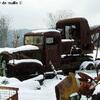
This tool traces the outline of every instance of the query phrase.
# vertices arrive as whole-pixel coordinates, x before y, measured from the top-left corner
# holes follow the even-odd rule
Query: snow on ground
[[[62,75],[58,75],[58,80],[55,76],[53,79],[48,79],[44,80],[43,85],[40,85],[38,81],[37,81],[40,77],[40,79],[44,77],[41,75],[35,78],[33,78],[23,81],[22,82],[15,78],[12,78],[0,77],[0,80],[1,86],[4,82],[7,83],[5,86],[9,86],[19,88],[19,95],[18,93],[19,97],[19,100],[56,100],[55,89],[55,85],[57,85],[61,80],[65,78],[66,77]]]
[[[23,81],[17,80],[19,79],[14,78],[0,77],[0,85],[13,87],[19,88],[18,97],[19,95],[19,100],[56,100],[55,90],[55,86],[66,77],[62,75],[58,75],[58,80],[55,76],[53,79],[48,79],[44,80],[43,85],[40,85],[38,81],[36,80],[43,78],[43,77],[41,74],[40,76],[33,78]],[[98,94],[96,93],[100,92],[100,84],[96,87],[96,91],[95,89],[94,94]],[[97,76],[96,75],[95,71],[94,71],[90,73],[86,72],[87,73],[93,77]],[[8,49],[10,48],[3,48],[3,50],[6,50],[4,51],[9,50],[7,51],[11,52],[15,50],[12,48]],[[94,54],[90,54],[95,58],[96,52],[95,50],[93,53]],[[87,100],[86,97],[83,96],[81,100]],[[98,53],[98,57],[100,58],[100,50]],[[1,50],[0,48],[0,52],[2,52],[2,48]],[[24,48],[23,46],[22,48]],[[32,48],[34,48],[33,46]],[[18,50],[17,48],[16,50]],[[21,48],[20,50],[22,50]]]
[[[66,77],[62,75],[58,75],[58,78],[54,77],[53,79],[48,79],[44,80],[43,85],[40,85],[38,81],[36,80],[43,79],[43,75],[40,75],[34,78],[29,79],[24,81],[19,81],[18,79],[14,78],[0,77],[0,85],[6,86],[19,88],[19,90],[18,94],[19,100],[56,100],[55,90],[55,86]],[[100,85],[99,85],[95,88],[97,89],[93,92],[96,94],[99,92],[100,92]],[[91,76],[96,76],[96,74],[94,71],[89,73],[91,73]],[[85,96],[82,96],[81,100],[87,100]],[[90,100],[91,100],[91,98],[87,99]],[[77,75],[76,77],[78,77]]]

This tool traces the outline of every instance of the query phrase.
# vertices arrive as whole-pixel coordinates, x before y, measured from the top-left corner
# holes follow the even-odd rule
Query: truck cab
[[[91,61],[92,59],[92,57],[91,56],[87,56],[88,53],[93,53],[94,47],[94,45],[91,38],[91,32],[88,22],[85,18],[78,17],[76,18],[72,18],[60,20],[56,23],[56,29],[60,31],[61,37],[61,56],[62,54],[61,58],[61,62],[62,68],[65,72],[65,74],[68,70],[68,72],[78,70],[82,62],[87,61]]]
[[[58,21],[56,24],[56,29],[61,31],[62,42],[63,41],[64,41],[62,45],[63,51],[61,52],[65,53],[65,50],[67,54],[68,53],[70,52],[70,47],[71,49],[72,45],[76,45],[78,47],[82,49],[83,53],[88,53],[92,52],[94,48],[92,43],[91,40],[91,35],[90,28],[88,24],[88,21],[84,18],[69,18],[71,19],[66,19]]]
[[[47,30],[40,30],[29,32],[24,35],[24,44],[27,45],[34,45],[39,47],[40,49],[41,60],[44,66],[44,71],[50,71],[51,69],[50,62],[52,62],[52,64],[56,67],[54,68],[59,69],[61,62],[61,45],[60,47],[61,43],[61,36],[59,31],[51,29]]]

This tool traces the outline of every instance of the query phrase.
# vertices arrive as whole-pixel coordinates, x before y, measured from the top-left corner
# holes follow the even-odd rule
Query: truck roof
[[[44,29],[46,30],[43,29],[41,30],[35,30],[31,32],[26,33],[25,36],[30,35],[35,35],[39,36],[37,35],[43,36],[50,35],[56,35],[57,33],[60,34],[60,31],[59,31],[55,29]],[[51,33],[52,33],[53,34],[51,34]]]
[[[44,29],[40,30],[35,30],[31,32],[36,33],[40,33],[53,32],[58,32],[59,34],[59,31],[55,29]]]
[[[69,24],[74,24],[77,23],[75,24],[80,23],[82,25],[87,27],[88,28],[89,28],[88,23],[88,22],[85,18],[81,17],[77,17],[75,18],[71,18],[60,20],[56,23],[56,27],[59,28],[63,27],[67,24],[71,25]]]

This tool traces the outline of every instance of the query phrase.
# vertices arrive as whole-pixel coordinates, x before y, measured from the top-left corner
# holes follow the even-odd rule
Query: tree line
[[[56,24],[57,21],[62,19],[72,17],[73,13],[72,11],[60,10],[59,10],[54,13],[50,12],[52,13],[47,13],[47,20],[45,20],[46,24],[47,27],[50,28],[55,28]],[[9,46],[7,40],[7,38],[10,27],[9,28],[10,23],[10,19],[8,17],[4,16],[0,16],[0,49],[1,47],[5,47]],[[13,37],[11,37],[12,39],[13,48],[14,47],[20,46],[18,45],[19,39],[19,34],[15,31],[13,33]]]
[[[0,47],[4,47],[7,46],[7,35],[9,27],[9,23],[8,19],[4,16],[1,16],[0,19]]]

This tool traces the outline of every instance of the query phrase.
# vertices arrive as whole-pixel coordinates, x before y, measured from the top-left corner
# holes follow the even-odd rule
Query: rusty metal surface
[[[13,87],[0,86],[0,100],[18,100],[18,90],[20,89]]]
[[[82,49],[86,49],[91,46],[91,37],[90,28],[88,22],[85,18],[69,18],[71,19],[66,19],[58,21],[56,25],[56,29],[60,30],[58,29],[64,29],[66,25],[67,26],[68,25],[69,26],[71,25],[80,26],[76,28],[79,28],[77,29],[78,31],[75,37],[75,41],[76,41],[80,42],[78,43]]]

